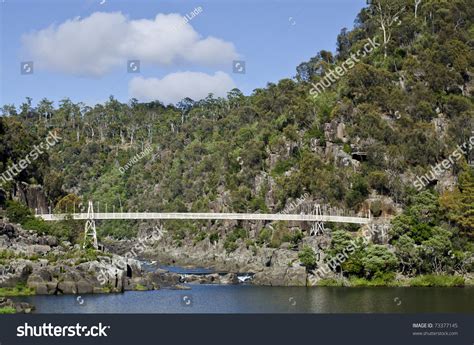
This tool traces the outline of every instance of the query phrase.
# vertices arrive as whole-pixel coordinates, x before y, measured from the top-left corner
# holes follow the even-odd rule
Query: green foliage
[[[383,275],[394,271],[398,266],[398,262],[397,257],[384,246],[380,245],[369,245],[365,250],[365,254],[362,260],[362,264],[364,268],[364,272],[365,276],[370,278]]]
[[[288,228],[288,225],[283,222],[278,222],[275,226],[273,232],[272,230],[272,234],[270,242],[270,247],[274,248],[278,248],[280,247],[282,243],[292,241],[293,237],[293,235]]]
[[[466,268],[460,256],[452,259],[448,252],[472,254],[474,235],[474,171],[465,163],[473,159],[472,150],[456,160],[452,170],[458,185],[439,196],[428,188],[414,195],[411,176],[418,177],[446,158],[472,135],[474,103],[466,92],[471,81],[467,72],[474,69],[472,46],[474,9],[468,1],[423,1],[415,14],[413,0],[375,0],[358,15],[354,30],[343,29],[337,39],[337,54],[322,50],[298,66],[295,80],[285,79],[256,90],[247,97],[235,88],[226,98],[210,96],[200,101],[184,100],[176,105],[165,106],[159,102],[139,103],[136,99],[124,104],[111,97],[107,102],[90,107],[64,99],[55,108],[52,101],[43,98],[35,107],[29,97],[18,109],[11,105],[3,105],[0,120],[0,172],[25,157],[34,145],[40,143],[51,128],[60,128],[63,141],[2,187],[11,195],[17,182],[42,185],[48,199],[58,212],[69,212],[81,200],[93,200],[110,211],[205,212],[216,209],[232,212],[279,212],[288,202],[308,193],[313,200],[358,212],[371,193],[383,194],[405,209],[393,220],[390,243],[398,261],[395,268],[392,254],[377,247],[357,247],[339,268],[343,274],[372,280],[390,270],[399,270],[410,275],[438,272],[452,273]],[[26,228],[76,242],[80,241],[83,223],[69,220],[52,224],[39,221],[21,204],[8,202],[6,215]],[[383,45],[359,61],[318,97],[309,96],[311,87],[354,55],[373,37]],[[188,239],[199,241],[204,237],[199,230],[208,223],[169,221],[166,226],[178,247]],[[290,231],[282,224],[273,229],[263,228],[256,240],[257,244],[278,247],[284,242],[299,244],[301,235]],[[136,234],[139,222],[125,221],[98,221],[99,235],[129,238]],[[335,229],[328,259],[334,258],[354,240],[347,232]],[[335,154],[341,150],[349,154],[366,152],[355,166],[339,166]],[[119,170],[147,145],[152,146],[152,153],[122,174]],[[235,251],[240,234],[231,233],[225,239],[226,249]],[[343,123],[345,128],[345,141],[334,135],[335,125]],[[376,217],[381,211],[379,203],[372,203],[371,210]],[[220,239],[216,231],[208,237],[213,244]],[[380,19],[396,23],[403,23],[381,27]],[[388,260],[385,267],[376,257],[376,253]],[[382,43],[382,29],[387,29],[387,41]],[[73,190],[80,191],[81,195],[68,194]],[[443,123],[441,133],[435,123]],[[5,201],[1,192],[0,205]]]
[[[317,286],[326,287],[341,287],[345,286],[344,283],[344,281],[339,279],[328,278],[326,279],[322,279],[318,281]]]
[[[9,288],[0,288],[0,296],[7,297],[21,296],[25,296],[34,295],[35,293],[34,289],[26,287],[23,283],[18,283],[15,287]]]
[[[461,287],[465,285],[465,279],[461,276],[434,275],[421,275],[410,280],[409,285],[415,287]]]
[[[448,220],[454,222],[460,229],[460,235],[471,240],[474,240],[474,170],[470,169],[459,174],[459,187],[452,191],[446,191],[439,199],[441,210],[445,213]]]
[[[125,220],[106,220],[108,221],[99,222],[97,226],[97,232],[100,237],[111,236],[118,239],[129,239],[135,237],[138,231],[136,227],[135,227],[133,222]],[[81,234],[83,230],[81,225],[78,233]],[[76,224],[83,224],[76,222]]]
[[[260,230],[257,242],[259,245],[268,244],[272,236],[272,231],[270,228],[266,227]]]
[[[368,178],[368,182],[371,188],[372,188],[376,190],[381,194],[388,190],[389,179],[385,172],[381,171],[374,171],[369,174]]]
[[[369,193],[368,188],[368,184],[364,177],[357,175],[354,179],[352,184],[352,188],[347,195],[346,198],[347,205],[352,208],[356,206],[366,199]]]
[[[236,228],[229,234],[228,234],[226,239],[224,243],[224,247],[228,253],[236,250],[238,248],[238,244],[235,242],[239,239],[243,239],[247,238],[247,232],[245,229],[241,228]]]
[[[66,213],[71,214],[75,212],[77,213],[81,212],[80,207],[82,205],[82,201],[79,197],[74,194],[69,194],[59,200],[54,210],[55,213]]]
[[[213,244],[217,243],[219,240],[219,234],[216,232],[209,235],[209,241]]]
[[[299,260],[301,261],[302,265],[306,267],[308,269],[306,270],[311,270],[315,268],[317,263],[316,256],[313,249],[312,248],[308,246],[304,246],[300,252],[298,254]]]
[[[135,286],[135,290],[138,291],[146,291],[148,290],[147,287],[144,286],[140,284],[136,284]]]
[[[195,237],[193,241],[194,243],[195,244],[202,241],[203,240],[207,237],[206,233],[204,231],[200,231]]]
[[[338,266],[336,270],[341,270],[347,274],[362,275],[363,269],[362,259],[364,255],[364,247],[362,241],[354,238],[347,232],[339,228],[335,228],[332,233],[331,245],[326,254],[327,255],[325,259],[326,263],[338,262],[337,256],[346,254],[343,261],[342,265]]]
[[[405,234],[398,238],[394,243],[395,253],[399,260],[402,267],[402,273],[412,273],[417,271],[420,269],[422,262],[420,250],[420,247],[416,245],[415,240],[407,235]]]
[[[352,276],[348,279],[351,287],[364,287],[385,286],[395,286],[398,284],[394,281],[395,277],[394,272],[389,272],[381,273],[379,272],[370,279],[360,277]]]
[[[287,171],[294,166],[295,162],[295,160],[291,159],[287,160],[278,161],[272,171],[272,176],[277,176],[282,175]]]
[[[416,244],[421,244],[421,242],[428,239],[432,236],[433,228],[438,222],[439,204],[438,206],[437,198],[434,194],[428,191],[424,191],[413,198],[411,203],[402,215],[398,216],[392,220],[393,227],[392,230],[392,235],[395,240],[402,235],[405,234],[414,239]]]
[[[300,230],[296,230],[289,236],[288,241],[289,242],[296,246],[302,240],[304,236],[302,231]]]
[[[375,217],[379,217],[382,213],[382,202],[379,200],[375,200],[377,201],[372,202],[370,206],[370,210],[372,215]]]
[[[12,307],[3,307],[1,308],[0,309],[0,314],[14,314],[16,313],[16,309]]]
[[[22,224],[29,220],[31,220],[33,217],[32,211],[26,206],[23,204],[16,201],[11,200],[7,202],[6,214],[10,221],[16,223]]]

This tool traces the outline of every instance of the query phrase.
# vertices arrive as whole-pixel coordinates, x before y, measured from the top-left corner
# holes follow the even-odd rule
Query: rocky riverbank
[[[35,310],[34,306],[28,303],[24,302],[20,302],[16,303],[10,299],[8,299],[4,297],[0,297],[0,314],[10,314],[17,313],[28,314]]]
[[[254,247],[248,248],[242,240],[237,241],[237,248],[229,253],[224,247],[224,240],[212,244],[208,238],[196,243],[191,239],[182,241],[181,246],[176,246],[171,236],[165,236],[159,241],[142,252],[141,256],[146,259],[156,261],[164,265],[212,268],[214,271],[227,272],[235,277],[230,279],[223,279],[223,283],[237,283],[237,274],[250,274],[252,278],[248,281],[256,285],[281,286],[307,286],[307,270],[302,266],[298,257],[298,248],[292,248],[289,243],[277,249],[266,247]],[[117,241],[109,239],[105,245],[113,252],[123,254],[127,252],[134,241]],[[326,236],[304,238],[302,245],[327,246],[329,240]],[[215,282],[216,276],[200,276],[193,280],[203,283]]]
[[[166,287],[174,288],[181,283],[181,275],[163,270],[157,270],[153,272],[148,272],[142,269],[140,261],[112,253],[89,250],[84,251],[77,245],[72,245],[67,242],[59,242],[54,236],[40,236],[36,232],[25,230],[20,226],[0,221],[0,294],[18,295],[27,294],[46,294],[50,295],[67,294],[81,294],[121,292],[131,290],[151,290]]]

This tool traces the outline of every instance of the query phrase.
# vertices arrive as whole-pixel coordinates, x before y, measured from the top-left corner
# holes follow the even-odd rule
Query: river
[[[72,295],[52,296],[41,295],[16,298],[36,305],[36,313],[409,313],[413,312],[448,313],[474,313],[474,288],[370,288],[315,287],[311,288],[299,287],[270,287],[246,285],[189,285],[192,290],[176,290],[166,289],[151,291],[132,291],[121,294],[103,294],[76,296]]]

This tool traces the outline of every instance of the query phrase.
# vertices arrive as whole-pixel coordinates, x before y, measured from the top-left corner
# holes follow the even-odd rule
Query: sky
[[[294,77],[298,65],[316,55],[322,49],[335,51],[337,35],[343,27],[351,29],[357,15],[367,1],[363,0],[216,0],[201,1],[181,0],[166,1],[155,0],[0,0],[0,105],[9,104],[19,105],[28,97],[33,98],[33,105],[43,98],[56,102],[65,98],[91,105],[102,103],[112,95],[122,103],[136,97],[139,101],[158,100],[166,104],[176,103],[187,96],[197,101],[212,93],[217,96],[225,96],[234,86],[247,95],[271,82]]]

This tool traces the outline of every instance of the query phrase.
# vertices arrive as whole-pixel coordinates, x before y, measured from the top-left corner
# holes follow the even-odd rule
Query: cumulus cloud
[[[31,32],[22,36],[23,46],[29,58],[35,61],[35,67],[47,69],[82,76],[100,76],[121,65],[125,66],[127,60],[139,59],[143,62],[158,66],[167,66],[186,63],[213,66],[224,64],[230,64],[238,55],[233,44],[211,36],[203,37],[188,23],[183,23],[183,17],[178,14],[159,14],[152,20],[148,19],[130,20],[119,12],[112,13],[96,12],[83,19],[77,18],[37,31]]]
[[[225,96],[227,92],[235,87],[233,80],[226,73],[218,71],[213,75],[197,72],[180,72],[170,74],[161,79],[137,77],[131,80],[129,84],[129,95],[142,101],[148,101],[159,100],[166,104],[171,103],[176,103],[187,97],[197,101],[206,97],[211,93],[217,96]]]

